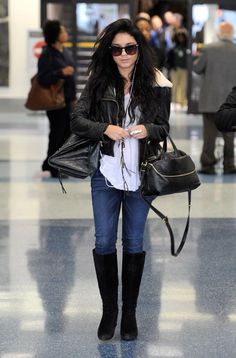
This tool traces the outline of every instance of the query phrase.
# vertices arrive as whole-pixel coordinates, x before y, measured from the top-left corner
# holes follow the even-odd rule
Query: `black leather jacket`
[[[112,88],[108,88],[102,99],[100,118],[99,122],[89,118],[89,108],[90,102],[87,88],[85,88],[72,113],[71,128],[72,132],[82,137],[89,138],[93,140],[100,140],[102,145],[101,148],[102,153],[107,155],[114,156],[113,149],[114,141],[107,137],[104,133],[109,124],[117,125],[118,119],[119,105],[115,97],[114,91]],[[155,86],[156,96],[155,106],[151,109],[153,114],[151,118],[147,118],[143,112],[141,115],[138,124],[142,124],[146,127],[148,134],[146,138],[140,141],[140,163],[142,163],[146,141],[150,141],[151,152],[155,151],[156,143],[164,140],[166,136],[165,130],[169,132],[169,122],[168,124],[170,109],[170,87],[163,87]]]
[[[220,131],[225,132],[231,131],[235,132],[236,130],[236,87],[234,87],[228,96],[226,100],[221,106],[217,113],[216,112],[215,122],[216,126]]]

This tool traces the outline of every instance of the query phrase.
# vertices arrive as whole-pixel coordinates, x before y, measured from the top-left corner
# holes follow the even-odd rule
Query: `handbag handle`
[[[171,143],[174,150],[174,151],[178,153],[178,149],[175,144],[172,138],[169,133],[165,130],[165,127],[164,129],[165,131],[167,136]]]
[[[174,141],[170,135],[166,130],[167,129],[163,128],[165,132],[166,136],[166,138],[167,136],[172,146],[175,153],[179,153],[179,151],[177,147],[174,142]],[[159,142],[159,150],[162,152],[166,152],[167,150],[167,141],[165,137],[164,142],[162,147]]]
[[[163,128],[163,129],[171,144],[173,148],[174,152],[174,153],[178,154],[179,152],[179,151],[172,138],[165,128]],[[161,154],[162,154],[167,151],[167,142],[166,138],[165,138],[162,145],[159,143],[158,142],[157,147]],[[150,142],[149,141],[145,141],[144,154],[144,158],[148,157],[147,156],[149,145]]]
[[[171,227],[167,216],[166,216],[160,211],[147,201],[147,200],[143,195],[141,191],[141,195],[144,200],[150,207],[164,222],[169,232],[171,244],[171,255],[177,257],[182,250],[186,241],[187,236],[189,228],[190,217],[191,201],[191,191],[188,191],[188,215],[186,223],[184,232],[180,243],[176,251],[175,248],[175,240],[172,228]]]

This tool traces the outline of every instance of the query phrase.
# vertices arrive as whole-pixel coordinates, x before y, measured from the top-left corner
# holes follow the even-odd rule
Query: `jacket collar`
[[[156,85],[160,87],[167,87],[172,88],[173,85],[172,84],[164,75],[161,71],[157,70],[156,71]],[[115,88],[111,87],[113,86],[108,86],[108,87],[105,92],[103,98],[105,99],[116,100],[116,97]]]
[[[103,96],[103,99],[107,99],[116,100],[116,97],[115,88],[111,87],[113,86],[108,86],[108,87],[105,92]]]

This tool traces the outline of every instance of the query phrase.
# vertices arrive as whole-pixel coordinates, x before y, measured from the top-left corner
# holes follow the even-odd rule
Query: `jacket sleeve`
[[[53,67],[52,58],[48,52],[44,52],[40,57],[38,63],[38,80],[40,85],[44,86],[48,86],[57,82],[59,79],[63,78],[63,75],[61,69],[54,69]]]
[[[162,141],[166,138],[166,133],[170,132],[169,131],[169,126],[170,106],[171,90],[167,87],[162,87],[160,93],[160,97],[159,101],[160,105],[159,104],[158,112],[153,122],[149,123],[144,123],[148,133],[147,140]]]
[[[236,131],[236,87],[234,87],[232,91],[228,96],[225,102],[221,106],[217,113],[216,112],[215,123],[217,129],[223,132],[232,131]]]
[[[205,72],[205,69],[207,65],[207,60],[206,51],[204,50],[203,49],[200,55],[193,63],[193,71],[198,74],[201,74]]]
[[[73,110],[71,121],[71,131],[79,136],[84,138],[88,138],[94,140],[104,140],[103,136],[104,132],[110,123],[97,122],[93,121],[89,118],[89,110],[90,102],[88,92],[88,87],[86,86],[82,93]]]

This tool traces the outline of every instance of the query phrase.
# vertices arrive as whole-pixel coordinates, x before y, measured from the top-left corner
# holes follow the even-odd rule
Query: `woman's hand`
[[[115,141],[124,139],[130,136],[128,131],[124,129],[121,127],[114,125],[108,125],[105,132],[103,133],[105,134],[110,138]]]
[[[132,136],[134,138],[138,139],[142,139],[146,138],[148,134],[147,131],[146,127],[145,126],[141,124],[142,125],[137,125],[129,128],[129,131],[128,129],[130,136]]]
[[[70,76],[74,74],[74,68],[71,66],[67,66],[63,68],[62,71],[63,75],[66,76]]]

